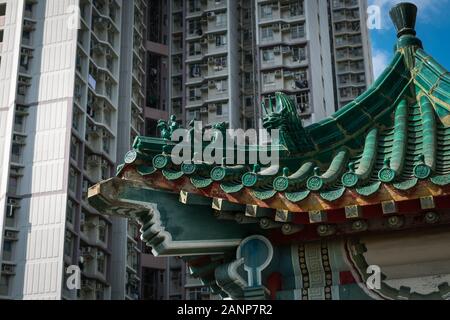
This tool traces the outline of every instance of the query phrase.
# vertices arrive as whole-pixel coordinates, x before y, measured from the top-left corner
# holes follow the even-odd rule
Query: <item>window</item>
[[[201,74],[201,69],[199,64],[192,64],[190,67],[190,77],[192,78],[196,78],[201,77],[202,73]]]
[[[9,240],[5,240],[3,244],[3,260],[6,261],[12,261],[13,259],[13,242]]]
[[[189,12],[191,13],[196,12],[201,10],[201,5],[199,0],[189,0]]]
[[[267,27],[263,27],[262,30],[262,38],[264,41],[273,40],[273,30],[271,26]]]
[[[72,159],[76,161],[77,161],[78,157],[79,144],[76,138],[72,136],[70,147],[70,154]]]
[[[12,147],[12,157],[11,161],[15,163],[19,163],[21,162],[22,150],[22,146],[18,144],[13,144]]]
[[[100,220],[98,228],[98,240],[104,243],[106,243],[107,237],[107,226],[105,221],[104,220]]]
[[[216,38],[216,47],[220,47],[226,45],[227,41],[227,36],[225,35],[217,35]]]
[[[2,43],[3,42],[4,32],[3,30],[0,30],[0,43]]]
[[[19,178],[17,177],[11,176],[9,179],[8,192],[13,195],[17,195],[19,190]]]
[[[73,225],[75,212],[75,206],[73,201],[69,199],[67,202],[67,206],[66,221],[71,224]]]
[[[295,48],[293,48],[293,61],[301,62],[306,60],[306,49],[302,47],[301,48],[297,47]]]
[[[78,174],[72,166],[69,170],[69,179],[68,184],[69,190],[73,192],[74,193],[76,193],[77,186]]]
[[[245,97],[245,107],[249,107],[252,106],[253,102],[253,98],[249,96],[247,97]]]
[[[106,258],[104,253],[100,251],[98,251],[97,258],[97,271],[102,274],[106,274],[105,273]]]
[[[224,13],[218,13],[220,14],[216,14],[216,26],[218,27],[222,27],[226,26],[227,22],[226,18],[227,18],[226,14]]]
[[[302,0],[298,0],[293,2],[290,4],[290,14],[292,17],[297,16],[303,15],[304,13],[304,1]]]
[[[1,5],[0,3],[0,17],[2,17],[6,15],[6,3],[2,3]]]
[[[303,23],[302,24],[298,24],[294,25],[291,26],[291,38],[294,39],[304,38],[305,36],[305,27]]]
[[[296,99],[298,110],[299,108],[298,112],[302,113],[306,111],[309,107],[309,94],[307,91],[296,96]]]
[[[219,57],[215,59],[215,71],[220,71],[227,67],[227,57],[225,56],[221,57]]]
[[[193,42],[189,44],[189,55],[191,56],[200,55],[202,53],[201,50],[201,44],[198,42]]]
[[[67,231],[66,232],[64,246],[64,252],[66,256],[72,257],[73,253],[73,236],[71,232]]]
[[[22,35],[22,39],[24,44],[29,45],[31,44],[31,32],[27,31],[23,31]],[[3,40],[3,33],[2,31],[1,38],[1,43]]]
[[[201,26],[201,21],[197,19],[193,19],[195,20],[190,20],[188,24],[188,30],[190,35],[194,35],[195,34],[199,36],[201,36],[203,33]]]
[[[103,151],[108,154],[109,154],[110,150],[110,144],[111,142],[109,137],[107,136],[106,136],[102,138],[103,146]]]
[[[23,133],[25,129],[25,117],[22,115],[16,114],[15,116],[14,129],[16,132],[20,132]]]
[[[219,92],[226,92],[228,89],[228,84],[227,80],[218,80],[218,82],[217,80],[215,84],[216,86],[216,90]]]
[[[8,296],[9,294],[9,277],[3,276],[1,276],[0,279],[0,296]]]
[[[263,61],[267,63],[269,62],[273,62],[274,60],[274,51],[271,49],[267,49],[263,51]]]
[[[262,5],[261,8],[261,17],[262,19],[266,19],[271,18],[273,13],[272,8],[272,4],[267,4],[269,5]]]
[[[216,115],[218,116],[222,116],[222,104],[216,104]]]
[[[270,73],[264,73],[263,76],[263,83],[266,84],[273,84],[275,81],[275,76],[273,72],[268,72]]]
[[[189,100],[192,101],[201,100],[202,98],[201,92],[200,88],[191,88],[189,91]]]

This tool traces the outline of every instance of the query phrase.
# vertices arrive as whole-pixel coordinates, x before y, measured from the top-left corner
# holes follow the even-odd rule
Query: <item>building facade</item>
[[[264,0],[246,1],[224,0],[194,0],[190,1],[172,0],[170,9],[169,64],[170,82],[169,86],[170,110],[187,124],[192,120],[200,120],[207,124],[220,121],[227,121],[231,127],[253,128],[258,126],[262,113],[258,106],[261,100],[268,100],[278,91],[286,93],[296,101],[299,112],[307,123],[319,121],[343,106],[366,89],[373,80],[371,62],[370,43],[366,26],[367,0],[336,1],[322,0],[307,1],[301,0]]]
[[[117,159],[129,150],[132,140],[143,131],[143,111],[145,95],[142,84],[145,80],[145,54],[144,43],[146,2],[141,0],[130,1],[112,0],[52,0],[44,1],[22,0],[2,0],[0,4],[2,44],[0,74],[0,153],[2,157],[0,175],[0,239],[2,264],[0,297],[8,299],[99,299],[122,298],[137,299],[140,295],[140,247],[137,224],[128,224],[126,220],[110,219],[100,214],[86,202],[87,189],[98,181],[114,175]],[[81,268],[81,290],[69,290],[65,283],[72,273],[66,271],[71,265]],[[118,245],[116,241],[126,239]]]

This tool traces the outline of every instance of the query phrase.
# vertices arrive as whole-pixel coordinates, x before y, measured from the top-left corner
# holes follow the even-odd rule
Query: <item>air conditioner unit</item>
[[[292,53],[291,47],[289,46],[282,46],[282,53],[284,54],[288,54]]]
[[[27,31],[34,31],[35,29],[35,24],[33,22],[26,20],[24,20],[24,22],[23,29]]]
[[[290,25],[288,24],[282,24],[281,29],[283,30],[281,31],[286,31],[290,30]]]
[[[1,270],[2,273],[10,274],[14,273],[15,267],[12,265],[3,264]]]
[[[5,238],[16,240],[17,240],[17,233],[15,232],[6,230],[4,234]]]
[[[7,204],[11,206],[18,207],[20,207],[20,200],[9,198]]]
[[[19,144],[25,144],[26,142],[24,137],[18,135],[14,135],[13,138],[13,142]]]
[[[204,113],[202,114],[208,113],[208,108],[206,107],[202,107],[200,111],[200,113]]]
[[[293,74],[291,71],[285,71],[284,74],[284,78],[289,79],[293,78],[294,75]]]
[[[21,48],[21,54],[24,55],[29,56],[27,57],[32,58],[33,56],[33,50],[31,49],[25,48]]]
[[[88,163],[93,166],[99,165],[101,162],[101,157],[97,155],[93,155],[88,158]]]
[[[28,108],[24,106],[18,105],[16,105],[16,112],[26,114],[28,114]]]

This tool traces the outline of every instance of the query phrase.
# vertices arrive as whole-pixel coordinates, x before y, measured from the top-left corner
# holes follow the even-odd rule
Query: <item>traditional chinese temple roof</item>
[[[194,158],[179,165],[171,153],[177,142],[172,141],[179,126],[173,117],[168,122],[160,121],[161,138],[139,137],[118,168],[117,177],[100,183],[89,189],[89,203],[101,213],[137,219],[141,223],[142,240],[151,247],[156,256],[181,256],[188,262],[192,275],[199,278],[217,294],[238,299],[337,299],[379,297],[391,299],[449,299],[450,287],[442,275],[436,274],[436,270],[447,270],[448,256],[445,249],[450,215],[450,74],[425,52],[414,30],[417,8],[413,4],[402,3],[391,9],[391,16],[399,34],[393,59],[384,72],[366,92],[328,119],[304,128],[294,103],[282,93],[277,93],[273,104],[262,107],[266,112],[263,122],[265,129],[274,134],[270,145],[248,146],[220,144],[218,132],[223,133],[227,125],[220,123],[213,126],[216,131],[211,142],[226,155],[244,152],[244,164],[223,160],[216,164],[198,160],[198,145],[188,140],[184,145]],[[366,289],[368,265],[382,263],[401,278],[393,283],[383,283],[379,289]],[[261,162],[251,164],[251,152],[275,150],[279,153],[279,164],[266,167]],[[422,286],[423,274],[437,275]],[[196,142],[194,127],[186,135]],[[417,278],[413,281],[404,281],[405,274]],[[209,147],[208,143],[201,142],[200,152]],[[421,249],[435,254],[422,257]]]
[[[269,130],[280,129],[280,139],[271,143],[280,153],[280,166],[212,164],[194,161],[178,165],[173,163],[170,153],[175,143],[170,140],[172,131],[178,127],[175,121],[160,122],[162,138],[138,137],[125,159],[125,163],[118,168],[118,178],[139,182],[151,189],[181,194],[181,201],[188,205],[193,198],[197,202],[209,202],[218,212],[245,212],[246,217],[267,219],[259,221],[262,228],[289,223],[283,230],[283,234],[290,234],[310,224],[325,223],[340,224],[356,218],[372,219],[377,211],[387,214],[403,214],[448,206],[446,196],[450,194],[450,74],[423,50],[422,42],[416,37],[415,26],[416,6],[403,4],[392,8],[391,15],[398,31],[398,38],[393,59],[383,73],[367,91],[329,118],[304,128],[294,103],[282,93],[276,93],[276,104],[269,106],[263,125]],[[235,150],[250,152],[252,147],[235,146]],[[318,231],[322,235],[333,233],[331,229],[325,227]],[[399,220],[392,219],[392,225],[400,224]],[[352,226],[357,229],[366,230],[364,226]]]

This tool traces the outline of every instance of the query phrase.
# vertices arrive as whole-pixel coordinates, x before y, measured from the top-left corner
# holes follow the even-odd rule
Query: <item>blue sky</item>
[[[419,9],[416,28],[418,36],[423,42],[425,51],[431,55],[447,69],[450,71],[450,0],[409,0],[417,5]],[[369,5],[378,5],[381,9],[381,29],[374,29],[370,31],[372,44],[372,51],[375,77],[379,75],[390,61],[393,55],[393,46],[396,40],[396,33],[392,23],[389,17],[389,9],[394,5],[403,1],[399,0],[368,0]]]

